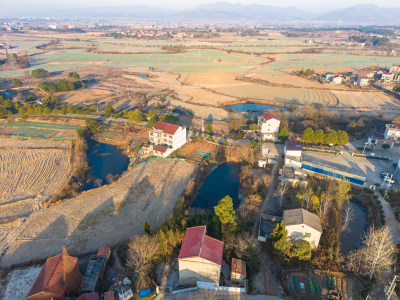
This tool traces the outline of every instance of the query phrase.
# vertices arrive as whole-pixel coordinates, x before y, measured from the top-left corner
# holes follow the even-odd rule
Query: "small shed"
[[[231,271],[231,281],[241,283],[239,284],[243,284],[243,283],[246,278],[246,262],[242,260],[234,258],[232,258]]]

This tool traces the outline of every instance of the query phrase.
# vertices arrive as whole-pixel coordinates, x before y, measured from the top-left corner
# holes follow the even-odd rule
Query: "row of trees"
[[[331,130],[325,133],[323,129],[319,129],[315,131],[312,128],[308,127],[303,131],[302,136],[302,140],[304,143],[311,144],[324,144],[343,145],[347,143],[348,143],[349,139],[347,132],[340,130],[339,131]]]

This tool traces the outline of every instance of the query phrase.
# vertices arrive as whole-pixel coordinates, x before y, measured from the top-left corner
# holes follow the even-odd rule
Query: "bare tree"
[[[340,230],[341,232],[348,231],[349,229],[349,225],[352,220],[354,220],[354,212],[350,203],[346,202],[345,205],[344,209],[343,207],[342,220],[342,225]]]
[[[111,184],[113,180],[113,175],[110,173],[106,176],[106,180],[108,184]]]
[[[282,204],[284,199],[285,199],[285,195],[286,195],[289,189],[288,185],[284,184],[285,183],[280,183],[277,189],[274,193],[274,197],[278,200],[279,206],[281,208],[282,208]]]
[[[100,187],[102,185],[103,181],[101,178],[97,178],[94,180],[94,184],[96,187]]]
[[[236,235],[234,247],[239,257],[243,259],[243,257],[247,255],[247,251],[250,245],[250,244],[255,243],[255,241],[253,237],[251,236],[249,232],[243,232],[242,234]]]
[[[326,224],[329,210],[332,206],[334,201],[334,194],[332,189],[328,189],[327,192],[322,193],[320,199],[318,211],[321,222],[321,223]]]
[[[370,281],[376,272],[382,273],[390,271],[395,261],[395,255],[396,251],[390,231],[390,229],[386,226],[376,229],[372,226],[363,237],[362,248],[354,253],[353,252],[351,257],[349,258],[354,260],[352,261],[348,260],[348,264],[352,263],[358,269],[355,269],[359,274],[369,276]]]
[[[137,272],[139,278],[143,280],[146,279],[152,267],[152,264],[157,255],[159,247],[158,241],[156,236],[150,236],[146,234],[141,236],[134,236],[130,241],[128,245],[128,250],[127,267]]]
[[[313,192],[311,188],[308,188],[303,190],[303,194],[297,194],[300,196],[298,196],[302,201],[302,207],[305,207],[308,211],[311,200],[311,199],[313,195]]]

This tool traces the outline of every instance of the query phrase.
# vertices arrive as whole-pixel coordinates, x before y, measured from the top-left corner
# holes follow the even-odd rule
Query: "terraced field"
[[[69,159],[70,151],[70,144],[65,142],[61,143],[51,142],[26,141],[4,138],[0,138],[0,220],[9,219],[13,217],[19,217],[28,215],[39,208],[43,200],[50,197],[66,182],[70,169]]]

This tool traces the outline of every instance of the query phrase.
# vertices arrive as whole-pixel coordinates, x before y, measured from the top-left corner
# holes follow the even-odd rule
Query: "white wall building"
[[[280,121],[277,117],[272,114],[267,113],[260,117],[259,116],[258,123],[258,129],[260,132],[263,140],[277,140],[277,136],[279,132]]]
[[[178,258],[179,268],[179,284],[185,286],[191,285],[195,286],[198,281],[207,282],[211,282],[219,285],[224,243],[206,235],[206,226],[195,227],[187,228],[185,234]]]
[[[358,77],[357,80],[357,85],[360,86],[367,86],[369,83],[370,78],[366,77]]]
[[[154,145],[152,150],[153,150],[154,155],[164,157],[166,157],[179,148],[185,144],[187,139],[186,128],[181,126],[164,122],[159,121],[155,125],[149,132],[149,137],[150,143]]]
[[[400,137],[400,123],[394,123],[390,124],[386,124],[386,128],[384,134],[384,139],[398,141]]]
[[[319,244],[320,237],[322,233],[322,229],[320,219],[317,215],[313,214],[306,210],[300,208],[298,209],[284,210],[283,215],[283,220],[287,230],[289,238],[295,240],[305,240],[309,242],[312,248],[317,248]]]

